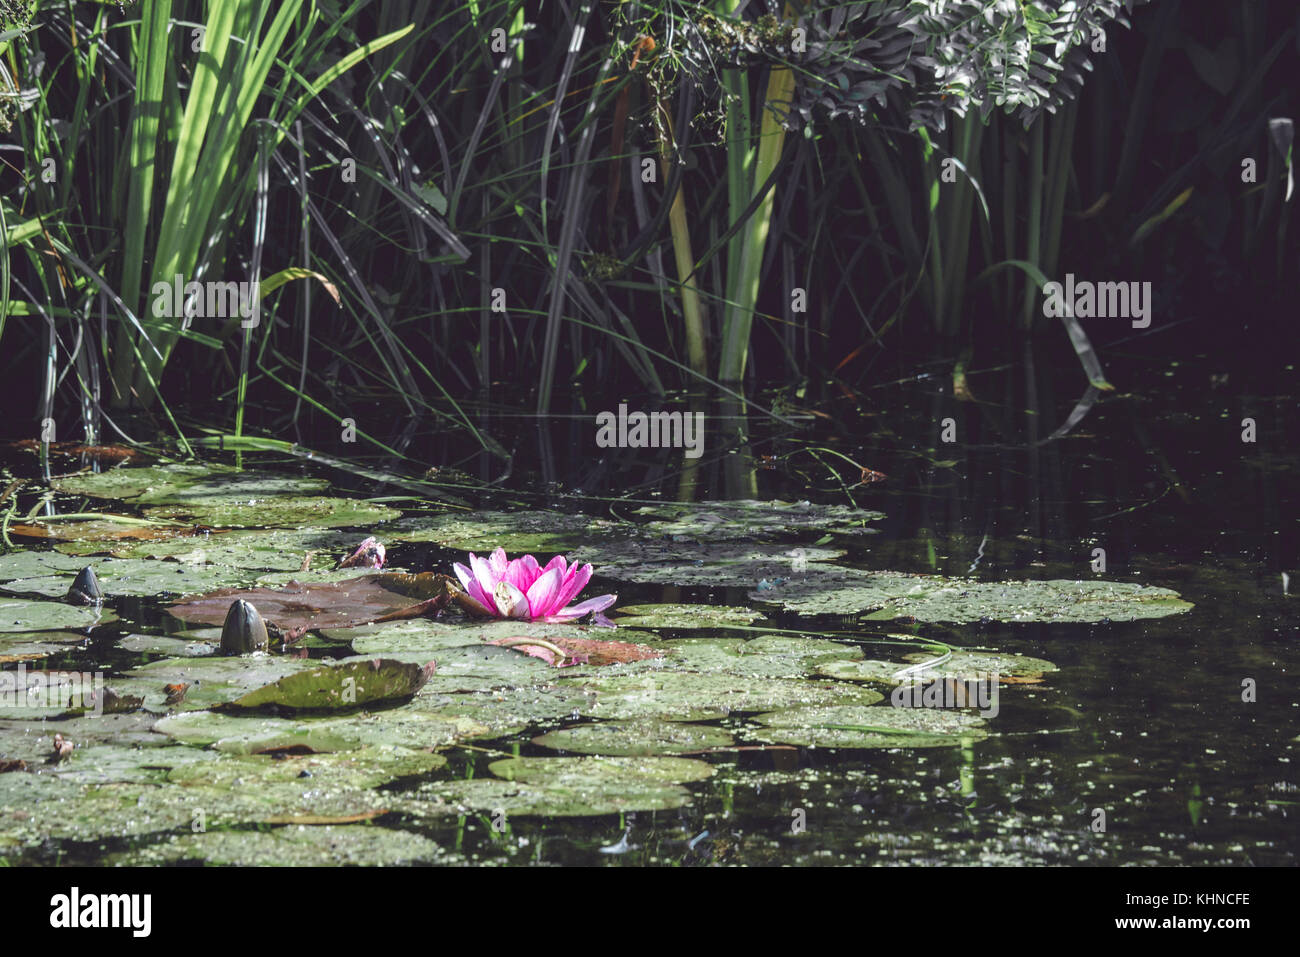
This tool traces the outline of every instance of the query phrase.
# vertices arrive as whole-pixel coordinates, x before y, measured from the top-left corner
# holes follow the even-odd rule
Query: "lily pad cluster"
[[[1188,605],[1168,590],[1105,582],[991,582],[868,571],[840,564],[848,544],[864,545],[878,512],[802,503],[739,502],[643,507],[626,520],[549,513],[453,512],[402,519],[386,505],[328,499],[319,480],[187,465],[72,476],[58,482],[62,494],[114,499],[177,531],[173,538],[60,541],[57,550],[0,555],[0,660],[24,664],[26,685],[54,691],[41,708],[11,707],[0,716],[0,849],[130,837],[135,846],[112,854],[115,863],[434,863],[456,858],[418,830],[472,815],[557,818],[675,809],[693,804],[745,750],[817,748],[897,750],[971,747],[997,731],[996,719],[972,708],[896,707],[890,693],[904,683],[999,680],[1010,685],[1047,681],[1057,666],[1041,658],[953,647],[915,635],[847,639],[775,626],[769,614],[913,617],[917,622],[1129,620],[1183,611]],[[615,625],[466,618],[447,605],[444,573],[333,567],[363,536],[329,526],[358,523],[379,540],[432,543],[459,550],[558,553],[596,565],[595,576],[639,583],[746,589],[746,606],[690,602],[629,604],[609,610]],[[143,660],[108,674],[91,702],[63,702],[68,676],[40,662],[104,635]],[[239,600],[256,605],[283,641],[223,649],[221,626]],[[172,600],[173,627],[165,631],[131,619],[130,596]],[[69,586],[88,565],[106,597],[101,605],[69,603]],[[129,621],[106,633],[118,613]]]

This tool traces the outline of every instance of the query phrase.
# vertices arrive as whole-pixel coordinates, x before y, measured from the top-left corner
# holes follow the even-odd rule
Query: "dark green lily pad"
[[[139,504],[153,504],[187,502],[233,502],[277,496],[300,495],[321,491],[329,486],[326,480],[240,471],[227,466],[198,464],[169,464],[161,466],[112,469],[101,473],[86,473],[54,479],[51,484],[54,489],[67,494],[132,501]]]
[[[628,783],[676,784],[691,783],[706,780],[714,774],[713,766],[699,759],[676,757],[580,757],[576,758],[520,757],[497,760],[489,764],[490,772],[502,779],[540,785],[607,786],[615,788]]]
[[[613,620],[620,627],[667,629],[691,629],[745,626],[763,617],[764,613],[746,607],[710,605],[675,604],[645,604],[619,607],[619,616]]]
[[[583,709],[583,716],[624,720],[655,717],[677,720],[709,720],[724,717],[733,712],[763,711],[809,705],[870,704],[883,699],[879,693],[846,683],[800,679],[685,673],[664,671],[659,673],[561,678],[554,683],[559,687],[579,688],[594,693],[594,700]]]
[[[253,754],[278,750],[307,749],[323,752],[356,750],[366,745],[419,749],[444,747],[462,740],[488,735],[490,729],[468,717],[425,713],[407,707],[341,718],[288,718],[232,715],[208,711],[195,711],[163,718],[155,726],[155,730],[185,743],[237,754]]]
[[[509,649],[490,645],[469,645],[442,649],[436,653],[437,670],[427,685],[430,692],[441,694],[482,691],[502,688],[506,689],[544,683],[557,672],[556,668],[540,660]],[[418,665],[429,660],[428,652],[384,652],[385,657]]]
[[[339,569],[324,568],[290,572],[272,572],[258,576],[254,583],[257,587],[270,588],[283,587],[292,583],[301,584],[318,584],[337,583],[374,574],[374,569],[355,567]],[[386,566],[386,572],[398,571],[396,567]]]
[[[201,826],[211,830],[257,824],[333,823],[371,819],[388,811],[393,796],[371,789],[313,787],[311,780],[263,784],[259,787],[236,790],[198,786],[155,785],[142,783],[85,783],[48,774],[13,773],[0,775],[0,834],[20,844],[37,845],[49,839],[92,842],[163,832],[187,832]]]
[[[0,556],[0,582],[40,578],[67,573],[69,585],[77,572],[87,565],[95,566],[97,574],[103,559],[88,559],[77,556],[69,556],[56,551],[23,550]]]
[[[249,528],[321,526],[328,527],[367,526],[397,518],[402,513],[387,506],[344,498],[318,497],[280,497],[232,502],[208,504],[200,501],[181,504],[156,506],[145,509],[145,516],[156,519],[181,520],[222,528]]]
[[[634,642],[651,642],[657,639],[652,633],[620,627],[616,629],[569,624],[553,624],[535,622],[484,620],[438,621],[420,619],[411,621],[391,622],[348,629],[330,628],[323,630],[324,636],[337,641],[351,641],[355,653],[366,655],[382,655],[416,653],[451,647],[477,646],[488,642],[517,637],[552,639],[563,638],[580,638]]]
[[[439,716],[468,718],[487,728],[490,737],[502,737],[518,733],[530,726],[566,719],[577,719],[592,697],[580,690],[542,686],[531,686],[489,691],[445,695],[430,692],[430,685],[425,688],[413,701],[410,707]]]
[[[443,850],[434,842],[420,834],[381,827],[354,824],[317,826],[289,825],[266,832],[218,831],[171,836],[165,842],[113,855],[107,860],[110,866],[152,866],[193,861],[209,866],[261,867],[392,866],[455,863],[458,857]]]
[[[624,541],[637,535],[637,526],[589,516],[540,511],[515,512],[479,511],[474,513],[455,512],[401,519],[385,529],[385,534],[395,541],[435,543],[451,549],[487,554],[497,547],[503,547],[510,555],[532,553],[543,563],[555,554],[567,554],[573,547],[594,540]]]
[[[173,657],[205,657],[216,653],[219,648],[219,634],[216,641],[195,641],[184,638],[137,634],[126,636],[118,642],[118,647],[126,651],[145,654],[161,654]]]
[[[356,654],[385,655],[399,653],[429,652],[448,647],[459,647],[475,643],[479,641],[469,630],[473,625],[462,625],[425,618],[410,619],[349,627],[328,627],[320,630],[321,636],[339,643],[350,643]]]
[[[0,699],[4,704],[0,716],[9,719],[46,719],[81,713],[82,709],[93,709],[105,684],[102,673],[68,669],[40,669],[24,664],[21,669],[0,669]]]
[[[107,547],[93,543],[61,543],[55,549],[68,554],[104,553],[118,558],[155,559],[179,562],[184,565],[214,565],[237,569],[244,573],[299,572],[309,551],[313,553],[310,570],[330,570],[341,555],[357,545],[357,533],[319,528],[288,529],[246,529],[199,535],[189,535],[157,541],[116,543]],[[241,580],[254,577],[243,573]]]
[[[100,513],[99,517],[84,519],[33,518],[20,524],[12,524],[9,530],[12,535],[33,539],[57,542],[72,542],[93,544],[100,549],[106,549],[119,542],[170,539],[190,529],[171,525],[142,523],[131,516]]]
[[[1058,670],[1057,666],[1046,660],[1019,655],[956,651],[945,660],[938,654],[922,653],[906,655],[904,663],[868,660],[841,660],[822,662],[816,673],[839,680],[880,682],[886,684],[897,684],[905,680],[927,680],[939,677],[950,678],[966,681],[983,680],[996,673],[1000,679],[1027,679]],[[918,669],[913,666],[936,662]]]
[[[713,775],[713,768],[705,762],[687,758],[665,757],[585,757],[577,758],[517,758],[494,761],[488,766],[496,778],[432,782],[409,794],[396,796],[395,809],[413,815],[444,815],[476,811],[513,816],[573,817],[612,814],[635,810],[659,810],[685,806],[691,802],[690,792],[680,784],[699,781]]]
[[[104,594],[109,598],[122,597],[159,597],[188,595],[235,585],[254,577],[248,573],[222,566],[191,566],[174,562],[133,559],[103,559],[95,562],[83,559],[82,565],[92,564]],[[14,580],[2,586],[9,591],[40,594],[61,598],[75,579],[76,572],[66,572],[46,577]]]
[[[255,755],[209,754],[208,761],[184,763],[168,773],[167,781],[184,786],[201,785],[218,789],[254,788],[276,783],[309,782],[311,787],[330,788],[374,788],[402,777],[423,774],[446,765],[446,757],[428,751],[391,747],[370,746],[343,752],[279,756]]]
[[[64,779],[86,784],[125,783],[163,783],[173,770],[192,765],[208,762],[212,755],[199,750],[178,745],[162,746],[88,744],[79,741],[71,756],[56,765],[40,766],[40,772],[54,775]],[[73,737],[70,731],[66,736]]]
[[[253,710],[269,708],[287,711],[324,711],[346,709],[411,698],[428,680],[433,671],[432,666],[423,666],[386,659],[373,659],[362,661],[349,661],[298,672],[249,693],[224,706],[233,710]]]
[[[0,665],[19,662],[38,661],[59,650],[59,646],[42,642],[24,641],[16,644],[6,645],[0,650]]]
[[[633,811],[666,810],[688,806],[692,801],[691,792],[683,786],[648,782],[625,782],[617,786],[583,783],[541,785],[490,778],[428,783],[411,792],[393,795],[392,810],[415,817],[458,816],[473,812],[495,816],[503,814],[505,820],[516,817],[562,818],[613,815]],[[571,760],[551,758],[547,761]]]
[[[21,633],[0,633],[0,662],[23,660],[55,653],[60,653],[85,643],[87,636],[76,632],[42,632],[32,635]]]
[[[766,727],[748,732],[748,736],[760,741],[814,747],[873,749],[878,748],[923,748],[957,746],[987,737],[983,719],[955,711],[926,708],[832,706],[794,708],[758,715],[753,719]]]
[[[138,783],[89,784],[44,773],[0,773],[0,834],[19,846],[36,846],[50,839],[90,841],[103,840],[109,836],[126,837],[189,826],[194,815],[181,805],[161,806],[143,801],[145,795],[155,795],[162,789],[153,785]]]
[[[431,541],[449,548],[486,554],[499,545],[511,555],[533,553],[543,562],[554,554],[565,554],[570,560],[594,564],[597,575],[615,579],[680,584],[719,584],[754,587],[762,578],[790,574],[796,563],[823,561],[842,556],[842,551],[807,547],[797,554],[788,549],[756,547],[736,544],[708,545],[670,541],[636,525],[587,516],[545,512],[506,513],[485,511],[403,519],[386,528],[385,534],[398,541]]]
[[[752,640],[736,639],[686,639],[662,643],[668,654],[668,663],[679,668],[705,674],[723,674],[760,677],[796,678],[816,672],[820,662],[843,658],[859,658],[862,653],[857,646],[839,644],[833,641],[779,636],[764,636]]]
[[[1124,621],[1157,618],[1186,611],[1193,606],[1169,589],[1106,581],[1035,581],[987,582],[885,571],[872,572],[850,569],[811,570],[806,576],[797,576],[766,590],[749,592],[751,600],[772,602],[802,614],[868,615],[868,620],[886,620],[911,616],[919,621],[965,623],[987,619],[1012,622],[1077,622]]]
[[[877,530],[867,526],[886,517],[881,512],[838,505],[821,505],[805,502],[735,500],[688,504],[664,504],[637,508],[634,513],[654,518],[645,528],[649,533],[709,542],[728,540],[750,540],[775,534],[802,534],[831,532],[856,535],[874,534]]]
[[[120,780],[161,780],[170,766],[185,760],[192,749],[175,748],[167,738],[150,733],[157,716],[136,712],[129,714],[105,714],[58,720],[0,720],[0,759],[21,759],[38,772],[95,781]],[[57,764],[49,763],[56,733],[74,744],[72,754]],[[13,713],[13,709],[6,709],[5,714]]]
[[[201,747],[208,746],[220,751],[238,754],[252,754],[282,750],[308,750],[322,753],[357,749],[361,746],[359,739],[332,728],[327,721],[320,720],[233,716],[210,711],[191,711],[160,719],[155,726],[156,731],[182,743]]]
[[[656,541],[633,543],[601,550],[594,546],[580,549],[576,552],[580,559],[594,564],[597,575],[617,580],[685,586],[738,587],[757,589],[750,597],[765,600],[767,583],[791,581],[822,573],[823,569],[840,570],[824,563],[844,556],[843,550],[807,546],[795,551],[777,546],[734,544],[710,545],[685,542]]]
[[[89,627],[116,619],[110,610],[90,606],[78,606],[56,601],[44,601],[5,597],[0,599],[0,633],[55,631]]]
[[[279,655],[256,654],[236,657],[219,655],[161,659],[132,669],[113,679],[112,684],[121,693],[142,697],[146,709],[160,712],[202,710],[230,702],[290,675],[319,666],[319,661]],[[169,702],[170,695],[166,686],[187,685],[182,700]]]
[[[581,754],[627,756],[647,756],[688,752],[699,752],[717,748],[726,748],[733,744],[733,737],[722,729],[703,725],[647,719],[628,722],[607,722],[579,725],[553,731],[533,739],[533,743],[548,748]]]

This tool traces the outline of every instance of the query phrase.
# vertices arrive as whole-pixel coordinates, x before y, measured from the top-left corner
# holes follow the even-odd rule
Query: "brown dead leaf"
[[[64,521],[47,523],[36,521],[11,525],[9,531],[22,537],[47,540],[100,542],[117,541],[144,541],[177,538],[177,526],[153,526],[113,522],[106,512],[104,520]]]
[[[431,573],[410,574],[389,572],[366,575],[340,582],[305,584],[294,581],[281,588],[223,589],[173,604],[167,610],[181,620],[222,626],[231,603],[242,598],[255,605],[268,627],[274,625],[287,636],[315,629],[349,627],[373,622],[437,614],[462,592],[448,576]]]
[[[558,638],[548,638],[547,642],[563,649],[566,653],[565,665],[588,664],[594,666],[601,666],[663,657],[663,653],[647,646],[628,642],[608,641],[567,636]],[[554,652],[544,646],[527,644],[524,636],[517,638],[502,638],[487,643],[497,645],[508,645],[516,650],[545,661],[549,664],[556,664]]]
[[[351,815],[283,815],[275,816],[265,819],[265,823],[272,824],[295,824],[312,826],[321,825],[348,824],[369,821],[390,812],[382,808],[362,812]]]

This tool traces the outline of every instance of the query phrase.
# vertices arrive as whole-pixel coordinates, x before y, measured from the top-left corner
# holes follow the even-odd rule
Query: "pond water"
[[[0,856],[12,864],[254,862],[581,864],[1295,864],[1300,847],[1300,710],[1294,450],[1283,440],[1296,400],[1256,388],[1219,391],[1210,358],[1162,366],[1137,356],[1108,370],[1114,382],[1165,379],[1160,393],[1110,396],[1064,438],[1032,449],[1005,438],[994,423],[921,378],[876,390],[808,430],[772,429],[753,419],[758,497],[881,512],[876,520],[817,510],[740,520],[705,504],[681,520],[634,510],[672,501],[679,462],[660,450],[594,450],[592,417],[575,402],[572,418],[511,421],[484,405],[500,436],[514,428],[519,462],[500,486],[483,487],[502,467],[485,456],[455,458],[450,439],[421,436],[410,452],[445,464],[440,491],[482,511],[453,511],[409,491],[281,455],[245,456],[243,465],[290,479],[325,478],[341,497],[405,496],[366,516],[316,505],[317,539],[279,539],[227,556],[217,533],[147,560],[186,579],[170,595],[288,582],[304,552],[319,544],[322,570],[368,534],[386,543],[390,567],[449,572],[467,549],[587,555],[597,568],[581,598],[617,592],[614,609],[670,603],[687,609],[610,630],[566,625],[587,638],[636,642],[665,653],[660,659],[556,668],[516,650],[481,645],[509,634],[554,636],[536,624],[487,629],[455,617],[326,631],[307,640],[309,658],[184,658],[216,631],[176,620],[139,563],[101,574],[112,616],[82,639],[63,633],[23,661],[23,667],[105,672],[107,685],[144,702],[116,716],[46,719],[0,713],[0,760],[24,756],[29,768],[0,775]],[[216,714],[205,709],[295,672],[354,655],[439,665],[415,697],[330,715]],[[957,665],[964,650],[1003,655],[996,716],[944,708],[928,737],[887,730],[891,684],[847,680],[869,660]],[[96,500],[63,493],[56,505],[228,527],[266,522],[276,509],[222,501],[208,491]],[[864,605],[858,578],[801,596],[798,579],[839,568],[950,577],[941,595]],[[1027,581],[1120,582],[1177,592],[1190,609],[1157,592],[1116,592],[1097,614],[1066,592],[1031,595],[1003,583]],[[10,594],[32,599],[59,595],[76,570],[1,575]],[[701,458],[700,498],[725,498],[720,454]],[[64,762],[40,760],[56,730],[85,738]],[[201,695],[177,706],[160,700],[162,684],[188,678]],[[1,633],[0,655],[31,646],[42,635]],[[889,478],[843,490],[859,476],[835,452]],[[939,423],[951,414],[963,440],[943,444]],[[12,474],[35,475],[31,459],[12,451]],[[550,526],[543,510],[592,516]],[[1242,443],[1242,417],[1257,419],[1257,442]],[[720,606],[754,609],[715,626]],[[1295,394],[1290,366],[1276,370],[1284,392]],[[1051,663],[1015,671],[1017,654]],[[246,553],[256,575],[232,573]],[[976,395],[1001,383],[972,377]],[[283,528],[303,524],[285,505]]]

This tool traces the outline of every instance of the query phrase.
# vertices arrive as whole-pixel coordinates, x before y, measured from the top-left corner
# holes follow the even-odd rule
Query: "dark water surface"
[[[1300,563],[1296,551],[1297,456],[1287,434],[1296,420],[1294,368],[1281,359],[1261,375],[1224,371],[1211,355],[1171,364],[1137,354],[1112,360],[1107,372],[1119,388],[1064,438],[1029,450],[1021,416],[1003,412],[1012,374],[972,375],[971,389],[989,404],[955,403],[937,376],[868,390],[853,400],[823,400],[809,430],[788,430],[752,420],[760,496],[847,502],[838,480],[802,449],[833,449],[890,478],[850,490],[857,504],[886,512],[880,531],[846,559],[863,567],[974,576],[984,580],[1095,577],[1175,588],[1196,607],[1187,614],[1133,623],[940,626],[779,617],[782,627],[868,639],[903,630],[961,645],[1045,657],[1061,667],[1040,684],[1003,687],[992,736],[967,749],[743,751],[707,756],[719,773],[693,789],[694,805],[680,810],[573,819],[512,818],[499,834],[487,815],[427,822],[388,815],[377,824],[415,830],[477,862],[567,864],[1295,864],[1300,842]],[[481,418],[517,455],[509,476],[490,494],[461,489],[465,498],[493,507],[556,507],[607,514],[619,496],[673,498],[680,459],[660,450],[596,449],[593,405],[574,399],[569,416],[543,420],[484,404]],[[443,434],[416,437],[409,454],[494,480],[503,466]],[[589,592],[619,591],[621,604],[681,600],[745,603],[743,590],[669,589],[598,580]],[[1056,428],[1082,386],[1077,368],[1039,385],[1041,438]],[[86,649],[48,665],[125,668],[144,660],[114,649],[107,630]],[[723,438],[713,431],[701,462],[701,497],[725,497]],[[120,605],[118,633],[177,625],[152,602]],[[52,844],[12,863],[95,862],[106,849]],[[389,552],[398,564],[447,570],[456,553],[407,547]],[[433,775],[486,775],[487,754],[452,749],[450,766]],[[395,494],[393,489],[328,469],[320,473],[359,495]],[[533,732],[474,745],[507,752],[555,754],[530,744]],[[940,422],[953,416],[960,442],[939,442]],[[1257,442],[1242,443],[1242,418],[1257,423]],[[1105,574],[1090,569],[1096,548],[1106,550]],[[1128,395],[1123,383],[1163,383]],[[823,453],[852,483],[854,469]],[[1257,700],[1243,702],[1243,682],[1254,683]]]

